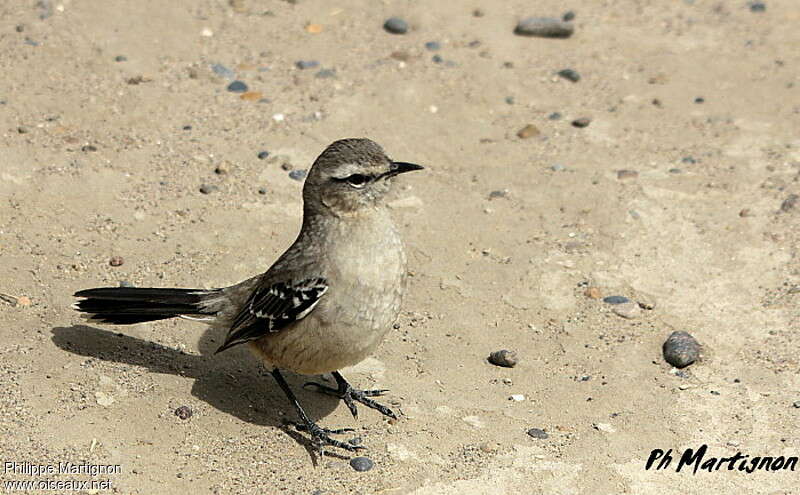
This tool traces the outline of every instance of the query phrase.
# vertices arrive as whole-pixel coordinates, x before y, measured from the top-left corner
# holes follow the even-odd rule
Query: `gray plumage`
[[[75,293],[82,298],[75,306],[96,321],[124,324],[180,316],[195,316],[226,332],[226,339],[217,352],[245,342],[269,366],[281,386],[296,406],[301,417],[317,443],[344,447],[306,418],[277,369],[285,369],[304,374],[328,373],[358,363],[374,351],[398,316],[405,288],[406,258],[400,238],[385,203],[394,175],[423,168],[417,165],[390,160],[379,145],[368,139],[344,139],[333,143],[316,159],[308,174],[303,189],[303,223],[296,240],[265,273],[230,287],[210,290],[113,288],[91,289]],[[393,412],[366,397],[380,394],[355,390],[336,372],[339,389],[334,389],[356,415],[354,399],[393,417]]]

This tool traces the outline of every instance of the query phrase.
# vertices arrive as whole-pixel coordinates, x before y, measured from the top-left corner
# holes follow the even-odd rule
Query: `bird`
[[[322,455],[326,446],[355,451],[364,447],[332,437],[353,430],[349,428],[330,429],[321,427],[308,416],[283,376],[282,369],[304,375],[332,374],[336,388],[309,381],[303,386],[342,399],[354,418],[358,418],[357,402],[393,419],[398,417],[393,411],[372,398],[384,395],[388,390],[363,390],[353,387],[339,372],[342,368],[356,364],[374,352],[398,317],[406,287],[407,263],[402,240],[389,212],[387,196],[397,175],[425,168],[417,164],[391,160],[378,143],[366,138],[349,138],[334,141],[316,158],[307,175],[302,189],[303,213],[301,228],[295,240],[265,272],[228,287],[209,289],[116,287],[93,288],[75,292],[76,302],[72,306],[91,322],[120,325],[141,323],[178,317],[199,320],[227,334],[215,355],[244,343],[265,364],[299,416],[299,421],[290,423],[299,431],[306,432]]]

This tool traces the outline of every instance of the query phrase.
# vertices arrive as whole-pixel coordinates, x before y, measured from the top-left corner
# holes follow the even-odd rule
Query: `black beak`
[[[390,176],[394,176],[403,173],[419,170],[423,170],[425,168],[416,164],[404,162],[391,162],[390,172],[387,174]]]

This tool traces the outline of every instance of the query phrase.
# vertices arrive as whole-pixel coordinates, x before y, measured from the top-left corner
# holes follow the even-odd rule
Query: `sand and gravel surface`
[[[707,444],[710,456],[800,456],[800,199],[800,4],[795,0],[739,1],[464,1],[27,0],[0,2],[0,460],[4,463],[119,465],[115,474],[30,476],[2,470],[2,480],[111,480],[113,488],[82,493],[159,494],[570,494],[799,493],[800,471],[706,471],[644,470],[652,449],[681,451]],[[360,387],[391,389],[386,401],[404,414],[394,425],[364,407],[357,423],[336,400],[299,389],[306,377],[288,376],[303,403],[323,427],[354,427],[375,467],[358,473],[344,456],[315,460],[303,435],[282,426],[294,413],[271,377],[243,348],[213,356],[222,337],[198,323],[178,320],[126,327],[87,325],[69,308],[74,290],[97,286],[225,286],[262,271],[290,244],[299,227],[303,171],[333,139],[362,136],[374,138],[394,159],[424,164],[426,172],[401,177],[391,207],[409,247],[410,288],[399,323],[375,356],[344,374]],[[688,331],[702,346],[699,360],[679,371],[666,364],[661,346],[673,331]],[[519,20],[572,13],[570,37],[548,38],[514,34]],[[516,352],[516,367],[495,366],[486,359],[501,348]],[[393,15],[407,23],[406,34],[390,34],[383,25]]]

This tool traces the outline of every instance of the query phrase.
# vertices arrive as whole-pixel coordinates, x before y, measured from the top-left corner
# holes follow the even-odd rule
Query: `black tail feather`
[[[214,315],[214,311],[208,311],[203,302],[219,290],[156,288],[129,288],[113,287],[82,290],[75,293],[76,297],[82,298],[73,305],[74,309],[90,315],[90,319],[99,322],[117,324],[131,324],[170,318],[182,315]]]

